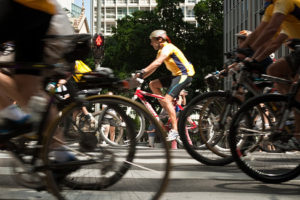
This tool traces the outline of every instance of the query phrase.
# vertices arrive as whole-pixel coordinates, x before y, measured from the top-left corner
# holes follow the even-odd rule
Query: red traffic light
[[[96,46],[100,47],[103,43],[103,40],[101,36],[99,34],[96,39]]]

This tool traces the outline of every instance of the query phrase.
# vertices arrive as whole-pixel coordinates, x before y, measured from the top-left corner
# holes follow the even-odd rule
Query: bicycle
[[[172,128],[171,125],[170,119],[168,119],[165,123],[161,122],[161,119],[159,115],[147,100],[145,97],[151,97],[157,99],[163,99],[164,97],[160,95],[153,94],[142,90],[140,85],[143,83],[143,79],[136,79],[139,85],[136,89],[133,98],[132,96],[132,100],[136,101],[138,98],[150,112],[152,116],[156,118],[156,120],[162,123],[163,127],[166,131],[168,131]],[[138,141],[143,137],[146,125],[144,118],[144,116],[139,113],[134,114],[137,116],[138,122],[137,129],[139,130],[136,136],[136,140]],[[177,144],[181,145],[182,147],[182,142],[180,138],[178,137],[175,142],[173,140],[171,144],[173,149],[177,148]],[[197,127],[194,121],[190,121],[186,128],[189,130],[192,130]],[[180,104],[179,106],[175,98],[173,102],[175,110],[176,105],[182,112],[183,108]],[[132,113],[132,109],[128,108],[127,107],[126,112],[128,114]],[[189,137],[188,135],[185,137]],[[127,141],[123,142],[126,143],[126,142]],[[111,141],[110,144],[112,143]]]
[[[53,195],[59,199],[71,199],[78,198],[85,199],[82,196],[82,191],[75,191],[72,189],[94,190],[93,193],[98,196],[106,192],[97,190],[106,188],[118,182],[120,184],[132,184],[135,180],[139,180],[147,175],[154,177],[157,188],[154,188],[153,192],[145,196],[145,194],[131,193],[138,199],[158,199],[166,188],[168,179],[170,165],[168,148],[164,138],[166,133],[160,128],[158,122],[146,111],[142,105],[123,97],[99,95],[85,98],[77,98],[76,91],[70,91],[73,102],[66,106],[61,115],[56,117],[56,119],[47,125],[47,120],[49,116],[50,110],[54,102],[54,89],[51,93],[45,112],[43,112],[41,121],[38,124],[38,128],[33,137],[31,134],[28,139],[26,134],[33,132],[33,127],[29,125],[18,129],[8,135],[0,135],[1,144],[1,148],[11,152],[23,167],[23,171],[19,173],[21,181],[27,186],[40,190],[47,188]],[[121,117],[126,126],[126,135],[130,141],[128,147],[117,148],[107,147],[94,143],[95,137],[91,134],[80,134],[80,137],[69,137],[67,133],[70,126],[63,126],[66,118],[75,110],[79,110],[83,105],[92,104],[102,104],[104,103],[113,107]],[[159,154],[163,162],[158,168],[152,169],[144,163],[139,163],[138,159],[133,163],[133,157],[138,158],[142,150],[137,150],[136,143],[134,139],[135,135],[134,127],[132,119],[120,108],[125,105],[130,107],[134,110],[138,110],[151,122],[157,124],[159,136],[161,134],[163,147]],[[86,80],[90,80],[85,83],[85,88],[92,87],[120,87],[120,81],[104,76],[100,73],[90,73],[85,75]],[[76,156],[76,160],[60,163],[56,161],[54,157],[55,151],[61,152],[66,151],[72,152]],[[48,69],[54,72],[55,66],[49,65],[31,63],[32,68],[44,70]],[[16,63],[8,64],[1,63],[1,67],[14,67]],[[113,199],[124,198],[113,192],[111,194]],[[132,179],[122,178],[125,174]],[[139,187],[142,188],[144,184],[138,183]],[[96,171],[92,167],[97,166]],[[59,78],[56,73],[54,77]],[[61,134],[65,137],[63,141]],[[123,195],[130,195],[129,192]],[[57,70],[61,75],[61,70]],[[105,83],[104,79],[109,81]],[[29,177],[29,181],[25,180]],[[145,184],[149,184],[146,180]]]
[[[231,156],[227,138],[228,136],[228,131],[230,123],[234,114],[238,110],[242,103],[241,99],[237,98],[237,95],[241,87],[245,87],[251,95],[258,95],[262,93],[262,89],[256,86],[253,80],[253,77],[258,77],[256,73],[249,72],[245,69],[242,68],[240,72],[233,69],[229,70],[237,84],[232,86],[232,91],[214,91],[201,94],[193,98],[179,116],[179,124],[178,124],[180,136],[185,148],[193,158],[204,164],[221,166],[233,162],[233,158]],[[190,119],[197,122],[198,126],[190,135],[193,145],[191,145],[184,134],[186,125]],[[220,73],[211,74],[206,78],[213,78],[214,83],[219,79]],[[263,79],[259,79],[260,87],[264,87],[270,84]],[[265,75],[263,78],[267,78]]]
[[[240,109],[235,115],[230,126],[229,139],[229,143],[232,155],[236,163],[241,170],[253,179],[268,183],[279,183],[287,181],[296,177],[300,174],[299,155],[300,157],[299,151],[291,151],[284,149],[281,143],[289,140],[295,133],[294,109],[300,108],[300,103],[295,99],[300,86],[300,81],[294,82],[280,78],[275,77],[271,77],[274,82],[292,85],[289,93],[285,95],[277,94],[265,94],[249,99]],[[266,119],[262,124],[268,124],[268,127],[258,126],[257,121],[258,116],[264,116],[260,119]],[[270,148],[259,148],[265,146]],[[237,141],[243,141],[238,143]]]

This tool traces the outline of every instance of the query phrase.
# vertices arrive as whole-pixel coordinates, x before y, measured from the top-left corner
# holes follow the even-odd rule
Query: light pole
[[[98,34],[101,33],[101,0],[97,0],[97,26],[96,30]]]
[[[96,33],[99,34],[101,33],[101,0],[97,0],[97,20]],[[100,70],[101,68],[100,63],[100,59],[95,59],[96,62],[95,63],[96,66],[95,67],[96,70]]]

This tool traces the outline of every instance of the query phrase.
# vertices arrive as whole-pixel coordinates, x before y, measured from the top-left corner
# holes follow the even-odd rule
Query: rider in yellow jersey
[[[250,45],[252,49],[257,49],[261,46],[269,42],[279,29],[281,28],[282,30],[280,35],[284,34],[291,38],[300,38],[300,0],[264,0],[274,4],[274,6],[271,18],[265,18],[265,27],[260,33],[255,41]],[[283,58],[281,58],[270,66],[268,67],[267,72],[270,75],[279,77],[287,79],[294,79],[294,77],[297,73],[299,69],[300,63],[300,52],[292,52],[291,54]],[[296,150],[300,150],[300,114],[295,111],[296,127],[295,134],[286,144],[282,144],[282,147],[285,147],[287,151],[293,149]],[[289,86],[284,84],[276,84],[280,92],[286,94],[289,90]],[[300,95],[296,97],[299,102],[300,100]]]
[[[252,59],[246,59],[251,61],[253,60],[257,60],[255,61],[260,62],[270,55],[270,54],[274,52],[285,42],[288,37],[288,36],[282,29],[282,24],[278,30],[271,40],[267,43],[258,47],[258,49],[256,49],[254,54],[252,57]],[[261,26],[265,28],[270,21],[272,17],[274,9],[274,3],[272,3],[266,7],[264,14],[262,18]],[[250,46],[252,45],[250,44],[249,44]]]
[[[275,0],[274,3],[274,9],[273,14],[277,14],[275,13],[281,14],[285,16],[282,26],[283,26],[283,30],[292,38],[300,37],[300,0]]]
[[[158,51],[156,59],[149,65],[145,68],[140,71],[143,78],[150,76],[163,62],[167,68],[172,74],[171,76],[162,77],[158,79],[152,80],[149,84],[151,89],[154,94],[162,95],[161,88],[165,87],[168,89],[163,100],[160,100],[161,105],[167,112],[171,121],[172,128],[169,132],[167,140],[170,141],[175,140],[178,136],[176,113],[173,104],[173,99],[177,97],[182,89],[183,89],[192,81],[192,77],[195,73],[193,65],[189,62],[181,51],[181,50],[171,43],[169,38],[164,30],[154,30],[150,35],[151,44],[154,49]]]
[[[170,43],[166,42],[162,43],[162,48],[158,50],[157,57],[157,58],[160,57],[161,54],[168,55],[169,55],[164,61],[164,63],[169,71],[171,71],[173,77],[174,76],[179,76],[184,75],[193,76],[195,73],[193,66],[185,57],[183,53],[174,45]]]

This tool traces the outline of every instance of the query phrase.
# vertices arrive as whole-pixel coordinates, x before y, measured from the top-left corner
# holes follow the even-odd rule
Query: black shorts
[[[294,77],[298,72],[299,74],[300,60],[300,50],[296,50],[296,51],[291,52],[289,55],[285,56],[285,60],[288,62],[289,66],[290,67],[292,71],[292,76]]]
[[[192,77],[186,75],[182,75],[180,76],[167,76],[159,78],[160,81],[163,87],[168,88],[166,94],[168,94],[174,98],[175,98],[179,95],[180,91],[186,87],[191,83],[192,79]]]
[[[9,41],[15,41],[15,58],[16,62],[43,62],[43,56],[44,44],[43,39],[47,32],[52,15],[36,10],[27,7],[17,3],[11,0],[0,0],[0,40],[0,44]],[[35,70],[31,70],[17,69],[16,72],[18,74],[27,74],[38,75],[38,72]]]
[[[117,126],[116,121],[112,118],[105,118],[105,116],[102,123],[105,124],[110,124],[108,125],[116,127]]]

